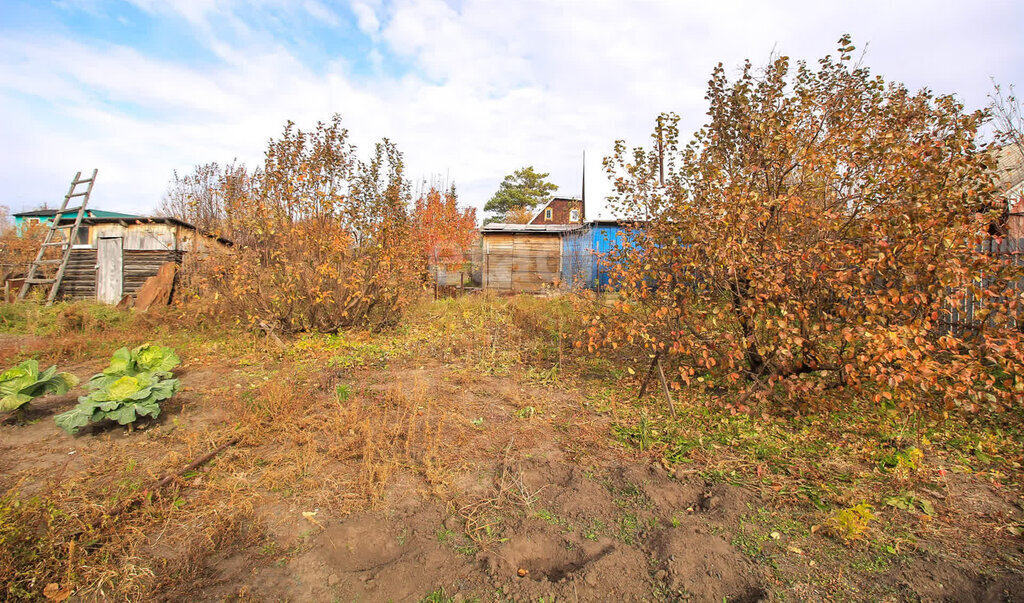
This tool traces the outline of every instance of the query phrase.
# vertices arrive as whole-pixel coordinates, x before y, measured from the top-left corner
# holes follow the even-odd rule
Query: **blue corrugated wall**
[[[564,283],[575,288],[606,289],[609,284],[609,278],[607,262],[608,252],[617,246],[624,230],[620,225],[600,224],[593,224],[563,237],[563,257],[561,275]]]

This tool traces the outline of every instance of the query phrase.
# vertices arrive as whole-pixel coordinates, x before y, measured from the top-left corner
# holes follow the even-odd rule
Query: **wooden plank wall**
[[[513,233],[496,233],[484,235],[484,287],[491,290],[517,292],[539,292],[546,286],[554,285],[560,276],[561,246],[561,238],[556,234]]]
[[[124,274],[123,281],[124,285],[123,294],[135,295],[148,278],[156,275],[158,270],[164,263],[173,262],[181,264],[184,255],[182,251],[169,250],[165,251],[143,250],[133,250],[125,249],[124,254]]]
[[[123,246],[126,250],[174,250],[178,248],[177,226],[173,224],[159,223],[148,223],[123,225],[119,223],[90,224],[90,246],[95,247],[99,238],[104,237],[119,237],[124,239]]]
[[[557,235],[536,236],[532,235],[517,235],[514,240],[512,275],[512,286],[514,291],[520,292],[537,292],[542,290],[545,285],[552,286],[560,276],[561,240]]]
[[[513,244],[513,234],[483,234],[484,288],[501,291],[512,291],[511,277]]]
[[[135,295],[146,279],[156,274],[160,266],[171,261],[181,264],[185,252],[172,250],[140,250],[124,249],[123,254],[123,294]],[[96,271],[97,253],[95,249],[73,249],[59,292],[60,297],[75,299],[96,299]]]

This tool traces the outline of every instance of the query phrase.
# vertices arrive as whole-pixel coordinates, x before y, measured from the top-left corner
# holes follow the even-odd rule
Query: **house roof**
[[[481,233],[546,233],[557,234],[582,229],[582,224],[534,224],[490,223],[485,225],[481,229]]]
[[[999,149],[995,153],[997,164],[995,178],[997,186],[1003,191],[1010,191],[1024,182],[1024,153],[1018,145],[1008,144]]]
[[[553,202],[558,201],[573,201],[582,203],[582,199],[577,197],[552,196],[530,219],[531,222],[536,219],[540,217],[543,213]]]
[[[227,245],[233,245],[232,241],[218,235],[198,229],[197,227],[187,222],[173,217],[165,216],[136,216],[132,217],[83,217],[81,224],[85,225],[117,223],[127,226],[146,224],[172,224],[193,230],[202,235],[216,240]],[[59,222],[73,222],[75,218],[62,217]]]

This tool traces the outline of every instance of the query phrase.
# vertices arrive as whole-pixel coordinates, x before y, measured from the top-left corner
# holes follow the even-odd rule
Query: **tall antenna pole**
[[[663,116],[659,115],[657,119],[657,134],[658,138],[657,142],[658,148],[659,174],[659,186],[664,186],[664,159],[663,136]]]
[[[585,222],[586,188],[585,172],[586,168],[586,153],[584,148],[583,153],[582,178],[581,189],[581,223]]]

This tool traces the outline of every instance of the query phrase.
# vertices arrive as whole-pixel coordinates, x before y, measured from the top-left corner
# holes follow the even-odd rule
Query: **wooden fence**
[[[449,297],[457,297],[468,292],[479,291],[482,278],[482,252],[478,245],[460,255],[462,261],[453,261],[453,258],[458,258],[457,254],[446,254],[447,262],[433,262],[428,266],[429,278],[432,285],[435,299]]]
[[[963,336],[976,331],[982,326],[983,311],[991,302],[974,294],[973,287],[966,286],[961,288],[948,288],[948,295],[940,320],[939,333],[944,334],[951,333],[957,336]],[[1000,240],[990,239],[979,245],[978,251],[995,256],[1015,266],[1024,266],[1024,238],[1014,239],[1004,238]],[[1007,328],[1016,329],[1024,328],[1024,317],[1016,316],[1009,316],[1006,324]],[[994,280],[990,277],[983,276],[972,283],[975,287],[983,289],[992,285]],[[1024,279],[1019,279],[1012,285],[1016,291],[1024,291]],[[985,320],[991,324],[993,316],[986,316]],[[1005,301],[999,298],[998,302]]]

